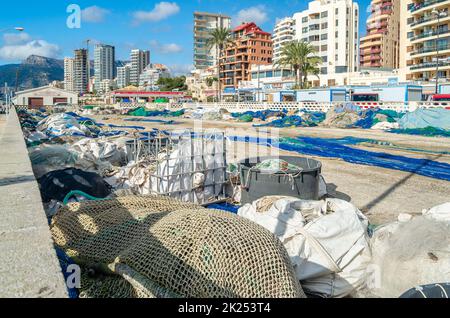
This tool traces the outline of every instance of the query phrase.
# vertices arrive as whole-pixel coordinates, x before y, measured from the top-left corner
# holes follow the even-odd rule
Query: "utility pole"
[[[435,94],[438,94],[439,88],[439,46],[440,32],[439,28],[441,12],[435,8],[432,12],[435,15],[437,15],[437,23],[436,30],[437,36],[435,40],[436,52],[436,68],[435,81],[436,79],[435,88]]]
[[[90,65],[91,67],[90,63],[89,46],[91,41],[92,40],[88,39],[86,41],[86,46],[87,64],[87,89],[88,95],[90,92]]]

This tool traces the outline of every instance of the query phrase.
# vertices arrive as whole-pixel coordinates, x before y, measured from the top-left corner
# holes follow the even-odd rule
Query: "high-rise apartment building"
[[[317,51],[317,55],[321,57],[323,62],[320,66],[320,72],[319,79],[308,79],[315,86],[324,86],[345,85],[349,82],[345,74],[352,72],[357,71],[359,67],[359,8],[357,3],[350,0],[316,0],[309,3],[307,10],[294,14],[295,24],[295,39],[307,42],[313,45]]]
[[[88,92],[89,81],[88,74],[89,63],[88,60],[88,51],[85,49],[79,49],[74,51],[74,91],[81,94]]]
[[[130,85],[131,64],[127,64],[126,66],[120,67],[117,68],[117,84],[118,88],[122,88],[126,87]]]
[[[273,62],[276,63],[281,57],[281,52],[285,44],[293,40],[295,36],[295,19],[288,17],[279,21],[276,25],[274,29],[272,38],[273,40]]]
[[[75,62],[74,58],[65,58],[64,61],[64,89],[71,92],[75,92],[74,81],[74,76]]]
[[[436,83],[436,76],[439,82],[450,78],[450,0],[402,0],[401,5],[401,38],[400,59],[401,61],[400,70],[405,80],[412,81],[420,81],[426,83]]]
[[[232,42],[222,53],[220,67],[220,79],[224,88],[238,88],[239,82],[251,80],[251,65],[265,65],[272,64],[273,52],[271,33],[265,32],[254,23],[244,23],[234,29],[232,33]]]
[[[216,65],[218,53],[216,48],[212,47],[210,50],[207,46],[207,41],[211,38],[210,34],[214,29],[221,28],[231,29],[231,17],[219,14],[199,12],[194,12],[194,65],[196,69],[204,69]]]
[[[399,59],[400,23],[400,0],[372,0],[370,8],[371,14],[367,20],[367,34],[360,39],[360,63],[361,67],[385,68],[399,68]]]
[[[150,51],[145,51],[136,49],[131,51],[131,62],[130,79],[130,83],[133,85],[138,86],[139,84],[139,79],[140,75],[144,70],[150,63]]]
[[[113,80],[115,76],[115,49],[112,45],[96,44],[94,51],[94,72],[96,87],[96,89],[99,89],[101,83],[105,80]]]

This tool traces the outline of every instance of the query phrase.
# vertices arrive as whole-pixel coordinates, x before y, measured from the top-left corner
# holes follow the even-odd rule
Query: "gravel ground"
[[[328,185],[328,192],[337,197],[352,202],[366,214],[374,224],[380,224],[395,220],[400,213],[407,213],[418,214],[424,209],[429,208],[450,201],[450,182],[422,176],[411,173],[376,167],[348,163],[338,159],[320,158],[314,158],[321,161],[323,165],[322,173]],[[381,131],[354,129],[341,129],[318,127],[312,128],[293,128],[275,129],[274,131],[281,136],[296,136],[300,135],[325,138],[340,138],[348,136],[373,139],[391,143],[398,147],[421,149],[426,152],[417,152],[395,148],[388,146],[371,145],[357,146],[361,149],[377,151],[415,158],[423,158],[450,163],[450,155],[440,155],[431,152],[450,152],[450,138],[442,138],[402,135],[388,133]],[[193,120],[185,119],[174,119],[180,124],[170,126],[162,124],[139,122],[129,122],[123,121],[124,117],[110,115],[106,116],[90,116],[102,122],[123,125],[130,125],[143,126],[148,128],[175,129],[190,128],[194,127]],[[252,135],[256,134],[256,130],[251,128],[251,124],[221,121],[202,121],[203,128],[234,129],[247,129],[245,134]],[[242,159],[248,156],[253,156],[265,149],[251,145],[239,144],[235,147],[236,159]],[[279,154],[296,155],[300,154],[283,151]],[[241,135],[245,132],[237,130],[236,135]],[[164,120],[171,120],[171,118],[157,118]]]

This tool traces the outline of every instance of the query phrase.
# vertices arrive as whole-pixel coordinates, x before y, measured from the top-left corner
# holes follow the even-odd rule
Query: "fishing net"
[[[142,196],[125,196],[110,200],[81,202],[70,204],[59,211],[53,219],[51,229],[55,243],[82,267],[81,297],[189,297],[197,298],[209,297],[241,297],[245,298],[260,297],[305,297],[296,277],[288,256],[282,244],[268,231],[252,222],[227,212],[205,209],[197,205],[177,201],[166,197]]]

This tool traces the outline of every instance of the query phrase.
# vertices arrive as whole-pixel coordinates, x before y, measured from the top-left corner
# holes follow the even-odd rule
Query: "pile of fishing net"
[[[372,109],[362,109],[357,106],[350,103],[347,103],[341,106],[336,106],[327,113],[323,125],[328,127],[339,128],[345,128],[382,129],[384,130],[389,129],[398,128],[398,121],[402,118],[403,114],[392,110]]]
[[[262,297],[305,297],[283,245],[270,232],[250,221],[227,212],[206,209],[191,203],[183,203],[166,197],[142,196],[126,196],[108,200],[73,203],[59,210],[52,220],[51,231],[56,245],[82,267],[80,297],[110,298],[117,297],[225,297],[241,297],[245,298]]]

